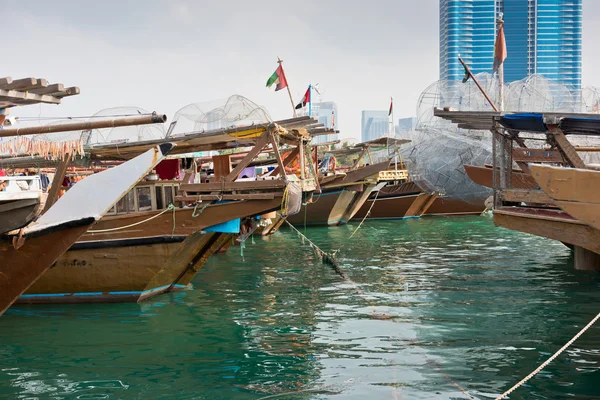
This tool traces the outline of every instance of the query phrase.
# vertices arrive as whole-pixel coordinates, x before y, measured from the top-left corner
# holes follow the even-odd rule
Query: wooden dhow
[[[598,219],[594,196],[597,190],[594,185],[598,173],[580,157],[579,152],[598,151],[597,147],[575,147],[568,138],[580,135],[600,136],[600,116],[596,114],[526,113],[468,112],[436,109],[435,115],[452,121],[467,129],[490,129],[493,134],[494,162],[491,170],[494,193],[494,222],[499,226],[560,241],[574,250],[575,268],[600,271],[600,231],[597,224]],[[544,147],[528,148],[526,139]],[[514,172],[515,163],[521,172]],[[489,171],[485,180],[489,183]]]
[[[172,153],[180,153],[183,147],[186,153],[226,147],[237,140],[253,146],[235,168],[231,168],[230,155],[215,156],[215,170],[211,182],[193,183],[196,171],[188,171],[182,181],[162,181],[142,182],[120,200],[112,210],[89,230],[18,300],[22,303],[51,303],[140,301],[159,294],[184,289],[211,255],[228,245],[235,237],[256,227],[258,215],[277,210],[286,214],[297,212],[302,191],[314,191],[316,179],[310,176],[299,177],[282,173],[269,175],[269,179],[240,180],[239,175],[254,158],[270,144],[280,166],[284,164],[279,151],[279,142],[305,147],[311,136],[303,126],[312,124],[313,120],[297,119],[287,122],[292,126],[289,130],[277,123],[198,134],[191,134],[171,138],[176,145]],[[92,158],[107,160],[131,157],[154,143],[150,142],[113,146],[112,153],[108,145],[91,151]]]
[[[97,221],[126,193],[156,165],[172,147],[170,144],[163,144],[142,154],[126,163],[114,168],[94,175],[71,190],[51,207],[36,221],[25,228],[13,234],[0,236],[0,315],[25,291],[82,235]]]

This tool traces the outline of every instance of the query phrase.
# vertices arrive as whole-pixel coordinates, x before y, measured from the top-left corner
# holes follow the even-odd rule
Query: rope
[[[374,205],[377,200],[380,190],[376,192],[376,194],[375,198],[374,198],[370,207],[364,217],[361,221],[357,227],[349,237],[347,241],[337,250],[333,252],[333,255],[337,254],[354,235],[361,227],[365,221],[370,215],[372,209]]]
[[[511,388],[495,399],[500,400],[506,397],[533,377],[538,373],[557,357],[573,343],[595,323],[600,317],[600,313],[599,313],[582,329],[568,342],[554,354],[531,373]]]
[[[345,280],[349,280],[345,273],[340,269],[336,259],[334,255],[326,252],[321,249],[309,239],[304,235],[296,228],[286,219],[283,220],[301,237],[303,241],[307,241],[310,245],[321,258],[323,262],[331,266],[337,274]]]
[[[173,204],[169,204],[169,205],[166,209],[159,213],[142,221],[137,222],[129,225],[113,228],[98,230],[88,230],[87,233],[100,233],[116,231],[133,227],[145,223],[154,219],[169,211],[173,210],[173,230],[172,235],[174,235],[175,227],[176,227],[175,222],[175,212],[176,208]]]
[[[196,203],[196,204],[192,213],[192,218],[196,218],[201,215],[206,208],[211,204],[209,203],[205,204],[200,210],[199,212],[195,212],[197,211],[197,208],[200,203]]]

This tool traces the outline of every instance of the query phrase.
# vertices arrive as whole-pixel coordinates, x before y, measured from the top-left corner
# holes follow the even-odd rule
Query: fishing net
[[[410,134],[412,141],[409,147],[402,150],[401,155],[407,167],[411,179],[422,189],[429,192],[437,192],[448,197],[472,203],[480,203],[491,195],[492,190],[476,184],[466,175],[463,164],[482,166],[493,163],[492,156],[492,133],[487,130],[471,130],[460,128],[452,122],[433,116],[434,108],[442,108],[449,107],[453,110],[464,111],[494,111],[471,79],[467,83],[441,80],[432,84],[421,94],[417,107],[417,124],[415,130]],[[579,91],[539,75],[533,75],[505,86],[505,110],[515,112],[589,112],[598,113],[599,91],[595,88],[589,87]],[[499,104],[498,80],[489,73],[477,74],[476,78],[495,104]],[[598,145],[598,139],[584,136],[579,136],[570,140],[576,145],[587,146]],[[533,139],[524,141],[528,147],[537,148],[544,146],[545,142]],[[600,156],[596,153],[581,153],[586,162],[594,162]]]
[[[91,131],[84,131],[83,138],[86,146],[92,147],[109,144],[138,142],[152,140],[163,140],[166,136],[166,132],[164,124],[150,124],[148,125],[127,126],[110,128],[95,129]],[[116,107],[101,110],[92,116],[89,120],[107,119],[131,116],[152,115],[149,111],[136,107]]]
[[[173,120],[176,125],[173,130],[172,135],[183,134],[193,132],[197,133],[229,128],[241,127],[270,122],[271,118],[266,110],[252,101],[241,95],[233,95],[225,99],[190,104],[177,111]]]

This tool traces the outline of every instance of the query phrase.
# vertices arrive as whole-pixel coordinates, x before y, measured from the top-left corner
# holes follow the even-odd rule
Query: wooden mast
[[[288,83],[287,82],[287,77],[285,78],[286,82],[286,86],[289,97],[293,111],[293,115],[295,119],[297,116],[295,106],[292,97],[291,91]],[[282,67],[282,71],[285,77],[285,73],[282,66],[283,60],[281,60],[278,56],[278,64]]]

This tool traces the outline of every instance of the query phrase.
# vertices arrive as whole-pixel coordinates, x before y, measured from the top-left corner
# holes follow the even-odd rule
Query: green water
[[[303,246],[289,229],[267,239],[255,238],[254,245],[248,240],[242,259],[239,247],[212,258],[196,277],[193,290],[162,296],[142,304],[124,304],[14,307],[0,318],[0,397],[22,399],[259,399],[278,394],[277,399],[467,399],[458,385],[476,399],[492,399],[533,370],[561,346],[600,311],[600,275],[573,271],[570,253],[562,244],[497,228],[486,217],[434,218],[407,221],[367,222],[350,241],[348,237],[357,224],[332,228],[308,228],[307,235],[328,250],[344,246],[342,253],[343,268],[353,282],[344,282],[328,267],[317,262],[309,247]],[[581,339],[523,388],[518,389],[510,399],[600,399],[600,326],[591,328]]]

